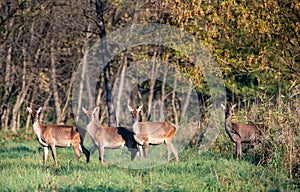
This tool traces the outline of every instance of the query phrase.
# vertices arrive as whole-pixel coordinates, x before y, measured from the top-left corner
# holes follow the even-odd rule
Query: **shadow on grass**
[[[15,168],[22,170],[20,169],[24,170],[28,169],[33,170],[42,169],[42,166],[34,162],[24,162],[24,159],[22,162],[22,159],[18,158],[19,159],[21,160],[10,160],[3,162],[0,163],[0,170],[12,170],[17,169]]]
[[[129,189],[128,188],[124,189],[118,189],[111,187],[103,185],[100,185],[95,188],[85,187],[77,186],[70,188],[62,188],[57,190],[60,191],[81,191],[98,192],[116,192],[133,191],[153,191],[151,190],[158,191],[165,191],[165,190],[157,186],[153,187],[155,188],[150,188],[148,187],[144,189],[140,189],[137,185],[137,188],[133,188]],[[179,187],[174,186],[172,187],[172,191],[183,191],[178,188]]]
[[[0,149],[0,153],[4,153],[19,152],[35,152],[35,150],[33,150],[26,146],[16,146],[18,147],[4,148]]]
[[[70,188],[64,188],[58,189],[59,192],[66,191],[81,191],[98,192],[116,192],[127,191],[123,189],[114,189],[114,188],[102,185],[99,185],[99,186],[95,188],[85,187],[77,186]]]

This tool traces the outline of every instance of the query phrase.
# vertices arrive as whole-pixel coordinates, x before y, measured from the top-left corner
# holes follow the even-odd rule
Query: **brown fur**
[[[236,158],[240,157],[242,153],[242,143],[248,143],[261,142],[262,140],[262,133],[261,131],[256,125],[252,124],[232,123],[232,112],[234,108],[236,105],[231,106],[233,107],[225,107],[225,106],[221,104],[222,107],[225,112],[225,128],[228,135],[232,141],[233,142],[234,142],[236,146],[236,150],[235,155],[236,153]]]
[[[74,150],[76,155],[77,160],[79,160],[81,155],[80,156],[81,151],[85,154],[86,158],[86,161],[89,162],[89,160],[90,152],[83,146],[80,134],[77,127],[76,126],[64,125],[49,125],[51,124],[44,125],[39,123],[39,114],[42,108],[39,108],[38,112],[37,110],[32,110],[28,107],[27,109],[31,116],[33,127],[33,129],[35,133],[38,137],[39,143],[44,147],[44,151],[43,162],[45,164],[47,159],[48,153],[48,148],[50,147],[52,152],[52,156],[56,166],[57,164],[56,151],[56,147],[67,147],[71,145],[72,144]]]
[[[93,110],[87,110],[83,108],[82,108],[84,113],[88,116],[90,122],[87,126],[87,131],[91,137],[94,143],[97,147],[99,151],[99,159],[102,164],[104,160],[104,148],[117,149],[126,146],[131,153],[131,160],[133,161],[136,155],[138,150],[136,141],[135,141],[133,136],[133,132],[123,127],[114,127],[100,126],[98,118],[99,116],[99,107],[97,107]]]
[[[164,122],[138,122],[138,117],[140,112],[141,112],[142,107],[141,105],[138,109],[134,109],[129,106],[128,107],[129,111],[131,112],[134,123],[132,127],[135,134],[134,137],[138,144],[143,146],[144,150],[144,154],[146,158],[148,154],[148,145],[151,144],[156,145],[164,143],[167,145],[168,153],[168,161],[172,160],[171,159],[171,153],[173,153],[175,157],[177,162],[179,161],[178,154],[178,153],[172,142],[172,140],[176,132],[176,126],[170,123]]]

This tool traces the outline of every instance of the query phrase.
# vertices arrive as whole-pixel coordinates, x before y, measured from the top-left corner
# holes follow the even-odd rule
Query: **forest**
[[[181,151],[186,147],[193,147],[200,151],[204,148],[220,157],[234,158],[234,146],[225,131],[224,116],[220,103],[229,105],[236,104],[233,121],[247,123],[252,122],[260,124],[269,141],[263,143],[255,150],[248,146],[245,160],[253,164],[275,170],[283,170],[286,175],[295,182],[299,181],[300,157],[300,24],[300,2],[295,0],[270,1],[266,0],[199,0],[156,0],[136,1],[120,0],[103,1],[99,0],[82,1],[48,0],[25,0],[15,1],[5,0],[0,2],[0,130],[1,140],[34,140],[30,119],[26,107],[36,108],[43,107],[40,119],[43,123],[60,124],[75,124],[84,128],[86,124],[86,117],[82,111],[82,107],[89,109],[99,106],[101,110],[100,123],[111,126],[127,126],[132,124],[127,106],[137,107],[143,104],[142,121],[167,121],[178,125],[181,129],[176,140]]]

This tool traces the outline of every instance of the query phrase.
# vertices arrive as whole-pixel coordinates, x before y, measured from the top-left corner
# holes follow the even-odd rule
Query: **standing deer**
[[[37,135],[39,143],[43,146],[44,149],[43,164],[45,164],[47,159],[48,153],[49,148],[51,148],[53,160],[57,166],[56,147],[67,147],[72,144],[78,162],[80,158],[80,153],[82,152],[85,154],[87,163],[89,162],[90,153],[83,145],[81,137],[77,127],[68,125],[52,125],[48,124],[44,125],[39,123],[39,115],[43,107],[40,107],[37,111],[27,107],[27,110],[31,116],[32,124],[34,133]]]
[[[104,148],[117,149],[121,148],[125,146],[126,146],[131,153],[131,160],[133,161],[138,152],[136,140],[135,142],[134,137],[134,133],[131,131],[123,127],[114,127],[100,126],[100,123],[98,118],[99,116],[99,111],[100,111],[99,107],[94,108],[94,110],[86,110],[83,106],[82,108],[83,112],[86,114],[89,119],[89,123],[87,126],[87,131],[92,139],[94,143],[97,147],[99,151],[99,159],[102,164],[103,164],[104,158]]]
[[[230,107],[225,107],[222,103],[221,106],[225,112],[225,128],[227,133],[232,141],[234,142],[236,146],[236,150],[235,154],[237,159],[241,157],[242,151],[242,143],[248,143],[261,142],[263,133],[262,132],[258,127],[253,124],[232,123],[232,114],[234,107],[235,109],[236,104],[235,104]]]
[[[143,146],[144,150],[144,155],[147,159],[148,153],[148,144],[157,145],[164,143],[166,144],[168,152],[168,163],[171,159],[171,153],[173,153],[175,157],[177,162],[179,161],[178,154],[178,153],[172,142],[172,140],[176,132],[176,126],[170,123],[164,122],[138,122],[139,113],[141,112],[143,105],[141,105],[138,109],[134,109],[130,106],[128,104],[128,108],[132,115],[132,118],[134,123],[132,127],[134,134],[135,132],[134,138],[137,142],[138,144]]]

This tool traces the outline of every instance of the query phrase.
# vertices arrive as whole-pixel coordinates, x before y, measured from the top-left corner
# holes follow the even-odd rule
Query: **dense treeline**
[[[213,55],[221,70],[225,81],[228,103],[238,103],[239,121],[252,121],[265,123],[265,132],[273,139],[275,144],[269,144],[253,155],[256,163],[271,165],[276,168],[280,166],[286,167],[291,176],[297,177],[300,164],[299,160],[300,104],[300,87],[299,83],[300,71],[300,55],[299,36],[300,4],[297,0],[271,1],[262,0],[244,1],[197,1],[193,0],[185,1],[173,1],[169,0],[155,1],[45,1],[36,1],[1,1],[0,6],[0,99],[1,131],[11,131],[16,132],[20,129],[28,129],[30,121],[25,110],[26,106],[36,107],[41,106],[45,107],[41,116],[44,122],[61,123],[70,123],[71,119],[81,114],[74,114],[70,105],[85,105],[90,108],[94,102],[87,96],[81,101],[72,101],[72,87],[78,66],[82,63],[83,56],[100,37],[113,31],[136,24],[156,23],[172,25],[191,34],[202,42]],[[151,59],[156,58],[170,62],[180,68],[187,77],[195,76],[194,82],[204,111],[209,107],[209,91],[200,69],[193,69],[192,64],[186,57],[179,54],[175,51],[163,47],[150,45],[133,48],[122,53],[110,61],[110,67],[108,73],[102,74],[99,78],[97,89],[98,94],[95,103],[102,106],[106,115],[107,87],[107,80],[112,86],[114,81],[123,69],[131,63],[144,59]],[[137,94],[133,95],[134,100],[147,102],[146,110],[149,115],[152,99],[143,100],[141,95],[145,93],[152,98],[156,97],[152,91],[157,89],[162,90],[163,84],[151,81],[138,86]],[[213,148],[216,151],[231,151],[226,135],[221,135]],[[176,103],[171,95],[165,102]],[[175,121],[180,117],[172,115],[171,119]],[[206,117],[201,116],[204,123]],[[166,92],[171,91],[166,87]]]

